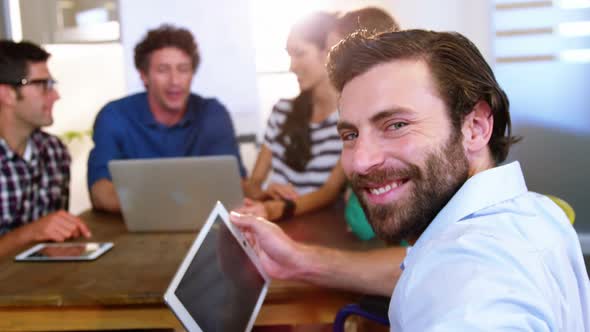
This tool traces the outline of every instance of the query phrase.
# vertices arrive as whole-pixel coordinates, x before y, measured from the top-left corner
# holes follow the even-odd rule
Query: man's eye
[[[165,66],[158,66],[157,69],[158,72],[161,73],[167,73],[169,71],[169,67]]]
[[[387,128],[397,130],[402,128],[408,125],[408,123],[402,122],[396,122],[392,124]]]
[[[180,66],[178,69],[179,72],[183,73],[187,73],[191,71],[192,69],[192,67],[190,66]]]
[[[359,134],[352,132],[348,133],[343,133],[341,136],[341,140],[344,141],[350,141],[357,138]]]

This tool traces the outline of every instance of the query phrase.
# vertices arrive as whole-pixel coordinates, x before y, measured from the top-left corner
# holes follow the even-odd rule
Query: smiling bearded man
[[[365,175],[354,172],[350,176],[350,182],[363,208],[367,212],[369,222],[382,239],[391,244],[395,244],[405,239],[414,242],[468,178],[468,163],[459,142],[462,136],[452,133],[447,142],[442,144],[427,155],[424,165],[409,164],[398,168],[377,169]],[[412,181],[412,187],[406,198],[396,202],[372,205],[366,196],[378,196],[393,189]]]
[[[367,293],[391,295],[388,315],[392,331],[482,331],[509,330],[532,331],[590,331],[590,284],[577,234],[561,209],[545,196],[528,191],[519,162],[500,165],[506,160],[511,144],[519,140],[512,136],[508,100],[482,55],[470,41],[459,34],[418,30],[369,35],[362,32],[351,35],[330,51],[328,65],[331,80],[340,93],[338,131],[343,144],[341,164],[363,204],[378,236],[390,242],[403,238],[413,245],[402,262],[396,249],[350,252],[297,243],[291,239],[277,226],[255,217],[232,215],[232,221],[246,233],[262,259],[264,268],[275,278],[302,280],[325,286],[352,289]]]

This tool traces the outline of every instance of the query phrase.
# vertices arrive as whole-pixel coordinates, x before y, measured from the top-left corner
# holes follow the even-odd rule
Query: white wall
[[[488,62],[493,63],[493,53],[492,14],[493,4],[491,0],[375,0],[331,0],[331,7],[336,10],[347,10],[370,6],[376,6],[388,10],[396,19],[404,30],[414,28],[442,31],[455,31],[464,35],[476,44]]]
[[[77,131],[84,132],[91,129],[98,110],[106,103],[111,100],[125,95],[125,85],[123,75],[123,57],[122,46],[116,44],[95,44],[49,45],[44,46],[52,55],[49,61],[49,66],[53,76],[59,81],[58,90],[61,96],[54,107],[54,124],[46,130],[57,135],[62,135],[69,131]],[[92,146],[92,140],[86,136],[68,143],[68,147],[72,157],[70,191],[70,212],[77,214],[91,207],[86,184],[87,164],[88,154]]]
[[[398,19],[402,28],[407,29],[413,28],[428,29],[440,31],[455,31],[464,35],[474,43],[489,63],[493,63],[493,55],[492,46],[493,42],[492,27],[492,3],[488,0],[446,0],[442,1],[434,0],[415,0],[411,1],[403,0],[389,0],[390,5],[389,8],[394,16]]]

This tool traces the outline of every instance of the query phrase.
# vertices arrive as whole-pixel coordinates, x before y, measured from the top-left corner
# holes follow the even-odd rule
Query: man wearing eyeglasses
[[[40,128],[53,124],[52,107],[59,96],[47,65],[50,54],[38,46],[28,42],[17,43],[6,40],[0,40],[0,256],[8,254],[22,247],[35,242],[52,241],[62,242],[68,239],[82,236],[90,237],[91,233],[82,220],[66,212],[69,197],[70,157],[66,148],[57,137],[44,132]]]

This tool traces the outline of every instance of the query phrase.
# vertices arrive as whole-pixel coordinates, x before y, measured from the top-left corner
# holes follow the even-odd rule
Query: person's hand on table
[[[285,202],[281,200],[271,200],[262,202],[253,200],[246,198],[243,205],[239,208],[235,210],[242,214],[250,214],[256,216],[261,217],[268,220],[276,221],[280,219],[283,213],[285,206]]]
[[[290,184],[271,183],[267,188],[266,191],[268,195],[277,200],[284,199],[295,200],[299,195],[296,190],[294,186]]]
[[[245,198],[241,207],[240,207],[234,210],[241,214],[258,216],[267,219],[267,214],[263,202],[254,200],[247,198]]]
[[[91,238],[91,232],[85,223],[79,218],[63,210],[60,210],[49,214],[27,225],[31,240],[36,242],[43,241],[49,241],[62,242],[68,239],[83,236],[87,238]]]

